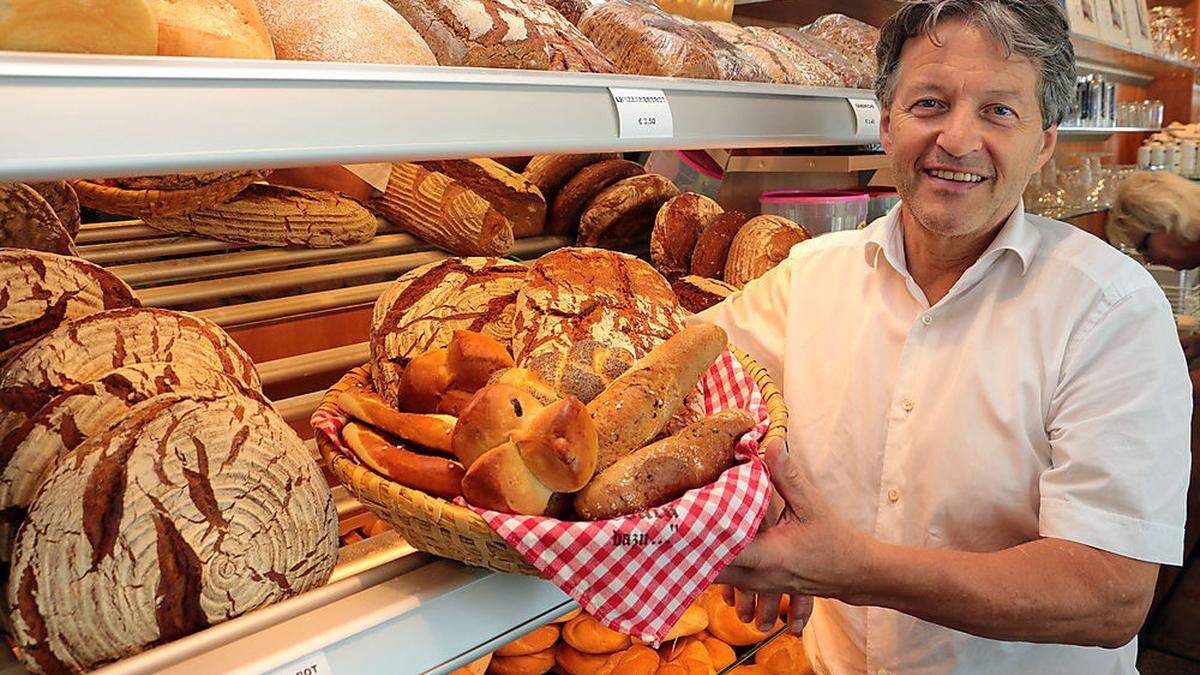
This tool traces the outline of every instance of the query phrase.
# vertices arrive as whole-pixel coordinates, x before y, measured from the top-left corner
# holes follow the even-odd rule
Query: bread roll
[[[451,671],[451,675],[485,675],[493,657],[493,653],[489,653],[472,662],[461,668]]]
[[[668,662],[675,662],[685,660],[694,660],[712,667],[709,653],[700,640],[692,637],[682,637],[681,639],[670,641],[664,640],[661,657]],[[700,613],[704,613],[704,609],[700,609]]]
[[[726,410],[688,426],[678,433],[622,457],[598,474],[589,485],[577,494],[574,501],[576,511],[586,520],[601,520],[637,513],[673,500],[690,490],[710,484],[733,464],[736,441],[754,426],[754,419],[749,413],[739,410]]]
[[[688,274],[697,238],[702,230],[717,216],[724,211],[715,201],[703,195],[689,192],[673,197],[662,206],[655,218],[650,245],[651,260],[658,271],[669,280]]]
[[[478,458],[467,470],[462,483],[463,496],[471,505],[500,512],[527,515],[552,515],[556,512],[555,492],[540,482],[523,460],[515,445],[509,442],[488,451]]]
[[[591,654],[578,650],[564,640],[557,645],[555,653],[555,659],[559,670],[569,675],[599,675],[603,673],[612,671],[611,657],[615,657],[617,653],[609,654]]]
[[[571,395],[586,403],[590,403],[613,381],[632,366],[636,359],[628,349],[609,347],[596,340],[585,339],[574,343],[565,352],[546,350],[539,352],[526,361],[526,366],[543,380],[555,388],[561,396]]]
[[[509,384],[517,387],[529,394],[542,405],[547,405],[563,397],[553,387],[548,384],[535,372],[527,368],[511,368],[494,374],[489,384]]]
[[[596,468],[598,443],[595,426],[585,406],[573,397],[568,397],[547,406],[529,419],[528,423],[514,430],[510,436],[533,475],[546,486],[558,492],[567,493],[578,491],[592,480]]]
[[[461,483],[464,472],[463,466],[449,459],[420,454],[406,448],[388,442],[384,437],[362,425],[352,422],[343,427],[342,438],[364,464],[377,473],[400,484],[449,500],[461,496]]]
[[[551,621],[552,624],[563,624],[573,619],[582,613],[582,608],[576,607],[575,609]]]
[[[450,378],[448,364],[449,349],[434,349],[412,359],[404,369],[400,379],[397,409],[404,412],[417,413],[436,413],[449,388]]]
[[[712,636],[706,636],[700,640],[708,652],[714,668],[719,671],[729,667],[738,658],[731,646]]]
[[[689,275],[677,279],[671,284],[682,306],[689,312],[698,313],[718,304],[740,290],[722,281],[697,276]]]
[[[162,56],[176,56],[269,59],[276,58],[271,41],[254,0],[156,0],[158,20],[158,54]]]
[[[618,248],[632,245],[649,238],[658,210],[669,200],[679,194],[678,188],[668,179],[658,174],[645,174],[622,180],[604,189],[588,205],[580,217],[578,239],[579,245]]]
[[[620,157],[615,153],[588,153],[590,154],[552,155],[537,155],[530,159],[523,172],[524,177],[536,186],[548,202],[552,202],[559,190],[583,168],[602,161],[616,159]]]
[[[771,642],[763,646],[755,655],[755,664],[764,667],[770,675],[811,675],[814,671],[806,654],[801,638],[787,633],[781,635]]]
[[[661,432],[675,410],[726,347],[727,335],[717,326],[704,325],[685,328],[641,359],[587,406],[595,422],[599,441],[599,460],[596,471],[602,472],[626,455],[642,447]]]
[[[494,383],[485,387],[476,394],[463,410],[453,431],[451,445],[454,456],[468,468],[486,452],[510,440],[511,433],[525,424],[542,410],[545,406],[524,389],[505,383]]]
[[[630,637],[603,626],[593,617],[585,613],[566,623],[562,630],[562,640],[575,649],[588,654],[608,654],[626,649],[630,646]]]
[[[550,648],[541,652],[519,656],[506,656],[494,655],[488,669],[488,673],[492,675],[541,675],[553,668],[555,662],[554,649]]]
[[[722,598],[718,586],[713,586],[706,590],[697,602],[703,607],[708,615],[709,622],[707,630],[716,638],[734,647],[745,647],[757,644],[783,625],[782,621],[777,621],[770,631],[760,631],[751,623],[744,623],[739,619],[735,608],[726,604]]]
[[[695,249],[692,256],[690,266],[690,274],[694,276],[719,279],[723,277],[730,247],[738,232],[752,218],[747,214],[737,211],[727,211],[715,217],[698,235]]]
[[[558,625],[550,624],[540,627],[496,650],[494,655],[501,656],[522,656],[544,651],[552,648],[558,640],[561,631]]]
[[[402,439],[440,453],[451,454],[450,438],[456,422],[454,418],[443,415],[401,413],[391,408],[383,398],[366,388],[349,388],[338,396],[338,407],[347,415]]]
[[[751,219],[738,232],[730,246],[725,268],[725,281],[736,288],[743,288],[748,282],[761,276],[784,260],[793,246],[812,237],[805,228],[783,217],[770,215],[764,215]]]
[[[581,215],[589,203],[601,192],[611,185],[627,178],[644,174],[644,168],[637,163],[621,159],[599,161],[580,170],[564,184],[553,199],[547,226],[547,231],[552,234],[566,235],[577,232]]]
[[[506,347],[494,338],[477,332],[461,330],[455,330],[447,352],[448,390],[461,390],[472,394],[487,384],[494,373],[514,366],[513,360]]]
[[[277,58],[287,60],[347,62],[436,66],[437,62],[432,52],[412,26],[383,0],[257,0],[264,22],[272,40]]]
[[[158,24],[154,0],[6,0],[0,12],[0,50],[140,55],[156,55],[158,44]]]
[[[696,603],[688,607],[663,639],[664,642],[673,640],[680,637],[693,636],[705,630],[708,624],[707,614],[703,608]]]

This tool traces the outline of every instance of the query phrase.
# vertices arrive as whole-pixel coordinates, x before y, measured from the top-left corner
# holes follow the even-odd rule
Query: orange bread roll
[[[527,655],[503,657],[497,655],[493,657],[487,672],[492,675],[541,675],[552,669],[555,664],[555,650],[551,648],[541,652]]]
[[[805,652],[801,638],[790,634],[783,634],[765,646],[755,654],[755,663],[765,668],[772,675],[801,675],[813,673],[809,660]]]
[[[689,658],[682,658],[661,665],[656,675],[715,675],[716,672],[708,662]]]
[[[603,671],[602,675],[644,675],[655,675],[660,665],[660,658],[658,653],[646,646],[633,646],[628,649],[613,655],[608,656],[608,663],[605,667],[611,670]]]
[[[702,640],[704,646],[708,652],[714,668],[720,670],[726,668],[736,660],[736,655],[731,646],[713,637],[709,637]]]
[[[631,646],[630,637],[607,628],[603,626],[588,614],[583,614],[566,623],[562,632],[562,637],[565,642],[575,649],[588,654],[607,654],[623,650]]]
[[[730,675],[770,675],[770,671],[756,664],[739,665],[730,671]]]
[[[766,632],[759,631],[753,624],[743,623],[738,617],[735,609],[724,602],[718,593],[705,599],[703,605],[708,615],[709,623],[707,629],[714,637],[733,646],[750,646],[756,644],[783,625],[778,619],[772,629]]]
[[[578,616],[582,613],[582,608],[577,608],[549,622],[552,624],[562,624],[568,622]]]
[[[616,654],[590,654],[581,651],[564,642],[560,642],[557,646],[555,652],[555,659],[559,669],[570,675],[601,675],[608,666],[610,660]]]
[[[492,659],[493,654],[489,653],[461,668],[451,671],[451,675],[484,675],[487,671]]]
[[[550,624],[541,627],[496,650],[495,655],[500,656],[522,656],[544,651],[553,647],[558,640],[560,633],[559,625]]]
[[[667,663],[686,659],[696,660],[711,665],[711,660],[708,652],[701,642],[690,636],[669,642],[664,642],[660,651],[661,656]]]
[[[673,640],[680,637],[690,636],[706,629],[709,621],[705,609],[697,604],[693,604],[687,608],[680,618],[664,638],[664,642]]]

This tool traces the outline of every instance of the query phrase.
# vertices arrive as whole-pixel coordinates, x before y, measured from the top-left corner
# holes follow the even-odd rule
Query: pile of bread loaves
[[[873,27],[841,15],[828,15],[801,29],[748,27],[717,21],[698,22],[664,12],[652,3],[635,0],[214,0],[117,0],[101,3],[72,0],[17,0],[0,18],[0,49],[178,56],[190,56],[479,67],[652,75],[766,82],[812,86],[870,88],[874,78],[874,47],[879,33]]]
[[[329,489],[312,455],[262,395],[260,379],[250,358],[215,324],[189,314],[141,307],[131,290],[112,274],[77,258],[17,249],[0,249],[0,359],[0,559],[7,571],[7,601],[12,632],[26,666],[36,672],[79,672],[125,657],[326,583],[337,556],[337,516]]]
[[[785,259],[793,246],[812,237],[804,227],[784,217],[773,215],[752,216],[738,211],[724,211],[713,199],[694,193],[684,193],[666,202],[656,216],[651,237],[651,259],[656,268],[670,281],[680,301],[689,311],[698,312],[716,304],[773,268]]]
[[[698,386],[702,375],[727,346],[724,332],[713,326],[684,327],[684,313],[667,281],[645,262],[625,254],[594,248],[565,248],[544,256],[529,268],[493,257],[452,258],[418,268],[399,278],[376,302],[371,333],[373,387],[342,392],[338,406],[355,420],[343,429],[343,439],[365,465],[395,481],[446,499],[461,495],[476,506],[511,513],[604,519],[646,510],[711,482],[734,462],[733,450],[739,437],[755,424],[745,410],[703,415]]]
[[[589,615],[577,610],[531,632],[457,671],[453,675],[540,675],[554,669],[567,675],[709,675],[727,668],[737,660],[739,650],[757,645],[771,634],[738,620],[735,609],[724,603],[718,586],[711,586],[684,613],[665,638],[661,647],[656,650],[637,639],[606,628]],[[784,633],[754,653],[752,662],[729,671],[740,675],[802,675],[812,672],[800,638]],[[781,606],[781,617],[787,614],[786,600]],[[771,632],[783,625],[779,621]]]

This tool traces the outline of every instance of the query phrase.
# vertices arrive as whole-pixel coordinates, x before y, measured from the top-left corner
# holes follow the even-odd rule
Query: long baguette
[[[726,410],[689,425],[677,434],[647,446],[622,458],[603,472],[575,496],[574,505],[581,517],[588,520],[608,519],[639,512],[660,505],[678,497],[689,490],[709,484],[733,464],[737,439],[754,426],[754,419],[748,412],[740,410]]]
[[[461,486],[464,470],[460,464],[446,458],[420,454],[387,442],[382,436],[360,424],[352,422],[343,427],[342,438],[355,452],[361,461],[374,471],[401,484],[449,500],[461,495]]]
[[[661,432],[679,405],[727,345],[727,335],[721,328],[709,324],[685,328],[655,348],[614,381],[587,406],[595,422],[599,446],[597,472],[603,471],[622,457],[644,446]]]
[[[338,407],[351,417],[366,423],[404,440],[447,455],[452,454],[450,438],[457,420],[452,416],[442,415],[403,413],[392,409],[382,397],[364,388],[351,388],[343,392],[338,399]]]

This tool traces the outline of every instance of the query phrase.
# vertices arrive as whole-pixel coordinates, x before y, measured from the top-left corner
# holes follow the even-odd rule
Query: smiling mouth
[[[959,172],[936,169],[926,169],[925,173],[935,178],[942,180],[966,185],[977,184],[987,181],[987,177],[977,174],[969,172]]]

